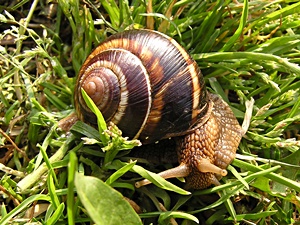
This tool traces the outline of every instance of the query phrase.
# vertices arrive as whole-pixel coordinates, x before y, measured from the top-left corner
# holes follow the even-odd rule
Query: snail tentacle
[[[227,171],[224,169],[222,169],[211,163],[208,159],[204,158],[200,159],[197,163],[198,163],[198,166],[197,166],[200,172],[205,173],[209,173],[207,172],[218,174],[222,176],[226,176],[227,175]]]
[[[163,178],[165,179],[172,178],[179,178],[188,176],[190,172],[190,170],[186,164],[180,164],[179,166],[163,171],[158,174],[159,175]],[[149,185],[147,184],[153,183],[147,179],[145,179],[140,181],[139,181],[135,183],[135,186],[138,188],[142,186]]]

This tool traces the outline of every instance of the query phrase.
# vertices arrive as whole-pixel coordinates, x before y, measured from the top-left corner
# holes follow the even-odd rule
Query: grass
[[[27,222],[49,224],[85,224],[94,222],[98,224],[197,224],[300,224],[300,185],[299,181],[300,155],[300,65],[300,2],[296,0],[233,1],[229,0],[207,1],[154,1],[150,2],[101,0],[97,2],[68,1],[48,2],[34,0],[0,5],[0,75],[0,169],[1,173],[0,188],[0,224],[23,224]],[[128,150],[140,143],[120,138],[120,130],[108,124],[109,131],[100,136],[98,131],[82,123],[77,123],[67,135],[58,128],[58,122],[74,110],[72,97],[76,76],[86,57],[97,44],[111,34],[130,28],[148,28],[158,30],[172,37],[188,50],[200,66],[209,90],[217,93],[229,103],[238,119],[243,120],[246,100],[254,98],[254,109],[249,129],[239,145],[237,157],[229,167],[230,174],[222,179],[220,186],[189,192],[182,189],[183,185],[175,180],[168,183],[148,171],[159,171],[172,165],[161,165],[157,167],[128,160]],[[134,188],[134,181],[142,176],[155,180],[156,184],[139,189]],[[138,216],[128,203],[136,204],[144,210]],[[131,200],[125,201],[123,196]]]

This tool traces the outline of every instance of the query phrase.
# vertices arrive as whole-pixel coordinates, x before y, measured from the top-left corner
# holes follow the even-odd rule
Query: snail
[[[124,136],[140,140],[144,144],[154,143],[163,139],[175,138],[178,156],[179,166],[159,173],[163,178],[180,177],[185,177],[189,188],[200,189],[219,184],[219,179],[227,175],[226,168],[235,157],[235,153],[244,132],[229,106],[218,96],[207,91],[202,74],[196,63],[186,51],[173,39],[159,32],[150,30],[128,30],[111,36],[97,47],[87,58],[80,70],[74,93],[76,113],[79,119],[96,126],[96,118],[86,105],[81,94],[82,87],[98,107],[107,121],[111,121],[121,129]],[[151,183],[147,180],[136,182],[136,188]]]

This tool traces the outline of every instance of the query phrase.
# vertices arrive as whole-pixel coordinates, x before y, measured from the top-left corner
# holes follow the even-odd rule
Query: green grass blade
[[[69,156],[68,173],[68,182],[67,201],[67,206],[68,224],[70,225],[74,225],[75,223],[75,217],[74,198],[74,189],[75,185],[74,182],[75,178],[75,174],[77,170],[77,158],[74,152],[70,152]]]
[[[248,16],[248,0],[244,0],[243,10],[241,19],[240,20],[239,26],[237,30],[235,32],[225,44],[220,50],[220,52],[224,52],[227,51],[232,48],[232,47],[240,37],[243,32],[244,28],[245,27]]]
[[[7,214],[2,217],[0,221],[0,224],[9,224],[9,221],[18,214],[26,208],[31,204],[35,202],[36,201],[46,201],[50,202],[51,200],[49,196],[42,194],[36,194],[38,195],[33,195],[27,198],[19,205],[12,210]]]
[[[136,164],[136,162],[132,162],[132,163],[127,164],[123,166],[123,167],[119,169],[108,178],[105,182],[106,184],[110,185],[127,172]]]
[[[65,208],[65,204],[63,203],[62,203],[59,205],[58,206],[51,217],[47,220],[45,224],[48,225],[53,225],[57,224],[57,223],[62,216],[63,218],[63,212]]]
[[[81,89],[82,95],[87,105],[96,116],[97,117],[97,121],[99,132],[100,138],[104,146],[109,141],[104,133],[107,129],[106,123],[103,116],[100,111],[95,104],[92,99],[88,96],[84,90],[85,89]]]
[[[183,189],[178,187],[167,181],[163,178],[157,174],[154,173],[146,170],[142,167],[137,165],[134,165],[132,169],[132,170],[140,175],[144,178],[147,179],[157,186],[166,190],[169,190],[177,193],[183,195],[187,195],[191,194],[191,193]]]

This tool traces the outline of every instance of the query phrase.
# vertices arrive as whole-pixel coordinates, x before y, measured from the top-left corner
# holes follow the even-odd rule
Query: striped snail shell
[[[91,124],[96,124],[96,117],[87,107],[81,95],[81,87],[85,90],[99,108],[106,120],[115,123],[122,131],[124,136],[140,139],[143,144],[152,143],[170,137],[178,137],[177,150],[180,166],[160,173],[161,177],[187,177],[188,186],[192,188],[204,188],[213,184],[217,184],[219,178],[227,173],[225,169],[235,156],[235,152],[241,138],[241,129],[229,106],[218,97],[207,92],[205,87],[203,78],[197,64],[181,46],[171,38],[158,32],[147,30],[130,30],[113,35],[103,42],[88,56],[79,73],[75,90],[75,106],[78,118]],[[137,187],[148,184],[148,179],[136,183]],[[225,134],[229,130],[231,134]]]
[[[197,122],[208,109],[206,93],[203,79],[196,64],[181,46],[171,38],[157,32],[145,30],[130,30],[112,36],[98,46],[89,56],[81,68],[75,91],[75,101],[77,110],[80,119],[96,125],[96,118],[87,107],[80,94],[81,87],[88,93],[100,110],[107,121],[112,121],[122,130],[124,135],[133,138],[138,138],[144,143],[152,143],[166,137],[177,136],[185,132]]]

